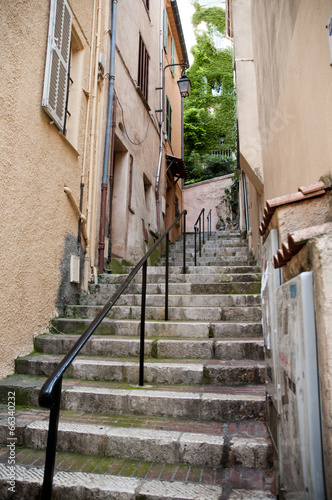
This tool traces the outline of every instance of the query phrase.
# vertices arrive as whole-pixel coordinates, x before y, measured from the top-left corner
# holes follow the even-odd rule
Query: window
[[[163,27],[163,46],[166,54],[168,51],[168,17],[166,7],[164,7]]]
[[[140,88],[141,92],[146,100],[148,102],[148,88],[149,60],[150,58],[147,51],[141,36],[140,34],[139,41],[139,51],[138,74],[138,87]]]
[[[172,120],[171,122],[172,114],[172,110],[170,102],[168,96],[166,96],[166,131],[169,142],[171,143],[172,139]]]
[[[66,106],[68,86],[70,57],[70,46],[72,22],[72,15],[66,0],[51,0],[48,40],[46,59],[44,82],[42,105],[44,109],[61,131],[64,129],[66,114]]]

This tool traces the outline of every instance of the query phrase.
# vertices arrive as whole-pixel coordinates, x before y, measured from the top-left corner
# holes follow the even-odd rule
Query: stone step
[[[105,382],[82,382],[71,379],[63,379],[61,407],[68,410],[99,413],[106,415],[141,415],[153,417],[166,417],[186,419],[201,421],[224,422],[232,420],[245,421],[249,420],[258,421],[265,420],[265,387],[260,385],[240,387],[211,386],[197,387],[181,386],[177,388],[160,384],[157,389],[153,386],[146,386],[140,388],[119,383]],[[16,391],[16,405],[38,406],[38,397],[42,384],[46,381],[44,377],[25,375],[15,375],[0,381],[0,402],[6,403],[8,399],[8,391]]]
[[[239,256],[223,256],[215,257],[217,256],[206,257],[197,255],[197,265],[204,266],[243,266],[256,265],[256,263],[250,258]],[[183,265],[183,261],[182,256],[178,257],[174,257],[170,256],[169,261],[170,265],[180,266]],[[188,257],[186,260],[186,266],[194,265],[194,257]],[[165,257],[160,260],[160,265],[165,265]]]
[[[209,257],[224,256],[224,257],[231,256],[235,256],[241,258],[245,258],[250,259],[251,255],[246,247],[239,247],[235,246],[227,247],[228,246],[220,247],[221,246],[208,247],[204,245],[201,250],[202,257],[211,258]],[[183,248],[173,248],[170,253],[170,258],[183,258]],[[195,254],[195,250],[190,248],[191,249],[186,249],[186,258],[194,257]],[[196,248],[196,254],[199,258],[199,248]]]
[[[170,321],[217,321],[221,320],[228,321],[261,321],[261,307],[214,307],[202,306],[188,307],[178,306],[168,308],[168,317]],[[93,305],[89,306],[83,305],[73,305],[65,307],[65,316],[69,318],[88,318],[92,319],[102,310],[103,306]],[[113,319],[141,319],[141,306],[122,306],[114,305],[106,317]],[[165,317],[165,306],[159,307],[147,306],[145,312],[145,316],[147,320],[163,320]]]
[[[261,296],[256,294],[218,295],[169,295],[168,299],[169,307],[201,307],[205,306],[214,307],[261,307]],[[79,305],[100,305],[104,306],[107,301],[110,297],[109,293],[106,293],[104,288],[100,288],[98,292],[85,294],[80,297],[79,301]],[[116,302],[116,306],[141,306],[141,294],[128,294],[124,293]],[[146,295],[146,306],[151,307],[165,307],[165,294]]]
[[[225,440],[222,432],[218,434],[175,431],[104,425],[97,425],[79,422],[64,422],[60,421],[58,431],[58,442],[57,451],[88,455],[121,458],[127,460],[140,460],[144,461],[171,464],[185,464],[204,467],[217,467],[221,465],[228,467],[234,465],[259,469],[269,468],[271,464],[272,453],[272,443],[268,437],[239,437],[233,436],[229,439]],[[18,423],[17,432],[21,436],[20,445],[28,448],[42,450],[46,449],[48,426],[48,421],[36,421]],[[5,422],[0,422],[0,436],[5,436],[8,429]]]
[[[244,340],[214,340],[210,339],[204,340],[191,339],[185,340],[174,340],[158,339],[155,340],[145,339],[145,357],[158,359],[209,359],[240,360],[246,359],[259,360],[264,360],[263,340],[254,339]],[[99,337],[94,334],[81,351],[82,355],[103,356],[107,356],[112,358],[129,357],[138,357],[140,350],[140,340],[136,338]],[[35,338],[35,350],[48,354],[66,354],[73,346],[78,339],[76,335],[49,334],[39,336]]]
[[[236,282],[232,283],[169,283],[169,295],[184,295],[197,294],[201,295],[214,294],[246,294],[260,294],[260,282]],[[100,295],[104,298],[106,293],[107,299],[102,303],[104,303],[119,289],[119,285],[111,284],[102,284],[100,285],[90,285],[91,294],[92,293]],[[148,295],[165,293],[165,283],[147,283],[146,290]],[[129,284],[123,294],[139,294],[142,290],[142,285],[138,283]]]
[[[151,384],[161,384],[210,385],[237,386],[249,384],[265,384],[265,363],[254,361],[228,361],[214,360],[201,362],[181,360],[181,362],[170,361],[164,362],[150,362],[146,360],[144,366],[144,382]],[[127,382],[131,384],[138,384],[139,378],[139,363],[135,361],[111,360],[101,356],[93,357],[78,356],[67,370],[65,376],[69,378],[80,379],[92,381],[102,381]],[[50,376],[64,356],[59,356],[40,354],[33,354],[16,360],[16,373],[22,374]]]
[[[146,337],[161,338],[159,337],[194,338],[225,338],[229,337],[256,338],[262,336],[262,327],[261,323],[251,322],[225,322],[221,321],[209,322],[178,322],[172,321],[162,322],[148,320],[145,324],[145,333]],[[136,320],[113,320],[105,318],[96,330],[96,334],[103,335],[138,336],[140,333],[140,321]],[[59,333],[80,334],[84,333],[91,321],[85,319],[63,318],[56,318],[52,320],[53,327]]]
[[[188,267],[186,274],[190,275],[197,274],[207,274],[211,275],[216,274],[220,275],[231,274],[241,274],[260,273],[260,268],[256,265],[252,266],[201,266],[197,267],[193,266]],[[158,265],[160,266],[148,266],[147,271],[147,275],[156,274],[161,274],[165,275],[165,266]],[[177,266],[170,266],[169,271],[170,275],[174,274],[175,275],[183,273],[183,265]],[[111,276],[108,274],[102,274],[104,275],[99,275],[99,280],[106,276]],[[132,271],[133,267],[128,267],[128,272]]]
[[[222,486],[216,486],[196,484],[185,482],[175,482],[156,480],[151,480],[122,476],[76,472],[59,471],[54,474],[52,500],[61,500],[65,498],[73,500],[87,500],[91,499],[108,500],[133,500],[137,499],[154,500],[190,500],[197,498],[204,500],[218,500],[222,493]],[[39,498],[41,488],[43,480],[43,467],[27,467],[18,464],[15,468],[15,492],[16,498],[35,500]],[[0,464],[0,492],[1,498],[8,498],[8,470],[4,464]]]
[[[222,275],[214,274],[177,274],[169,273],[169,283],[189,283],[198,284],[238,282],[260,282],[261,278],[260,274],[256,273],[252,273],[220,274]],[[120,284],[124,283],[128,276],[127,274],[116,275],[115,273],[110,275],[101,275],[99,278],[99,284]],[[165,283],[165,272],[160,272],[159,274],[153,273],[150,274],[148,269],[147,278],[147,283]],[[132,279],[131,283],[142,283],[142,277],[140,272]]]

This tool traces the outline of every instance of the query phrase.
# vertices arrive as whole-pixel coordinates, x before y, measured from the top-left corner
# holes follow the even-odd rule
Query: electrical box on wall
[[[163,214],[165,215],[166,213],[166,200],[163,195],[161,198],[161,209]]]
[[[72,255],[71,257],[70,264],[70,282],[75,283],[79,283],[80,279],[80,258],[77,256]]]
[[[281,389],[279,452],[279,464],[280,484],[286,499],[297,500],[325,499],[325,492],[323,468],[318,373],[313,285],[312,272],[305,272],[281,286],[277,290],[277,320],[278,338],[276,359],[278,363],[277,368]]]

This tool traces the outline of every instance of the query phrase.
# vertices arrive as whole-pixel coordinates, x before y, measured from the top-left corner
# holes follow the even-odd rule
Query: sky
[[[193,62],[193,57],[190,51],[191,47],[195,44],[195,38],[191,22],[191,18],[195,10],[190,1],[191,0],[177,0],[177,3],[179,11],[184,35],[190,64]]]

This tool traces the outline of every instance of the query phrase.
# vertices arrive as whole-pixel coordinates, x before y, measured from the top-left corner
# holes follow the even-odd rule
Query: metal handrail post
[[[209,213],[207,216],[207,234],[208,242],[210,237],[209,230]]]
[[[141,317],[140,340],[140,355],[139,378],[139,385],[142,386],[144,385],[144,352],[145,330],[145,323],[146,301],[146,293],[147,271],[147,261],[145,261],[142,268],[142,286],[141,309]]]
[[[168,295],[169,269],[169,234],[167,234],[166,239],[166,264],[165,283],[165,321],[168,321]]]
[[[186,214],[184,214],[183,225],[183,274],[186,274]]]
[[[204,208],[202,212],[203,226],[203,246],[205,243],[205,236],[204,232],[205,234],[204,221],[205,210]]]
[[[201,258],[201,216],[199,219],[199,255]]]
[[[48,433],[44,473],[44,477],[42,489],[42,500],[50,500],[52,493],[53,479],[55,463],[59,416],[62,384],[62,376],[56,383],[54,387],[54,403],[50,411],[49,428]]]
[[[197,258],[196,254],[197,250],[196,235],[197,231],[197,227],[195,224],[194,229],[194,264],[196,267],[197,263]]]

